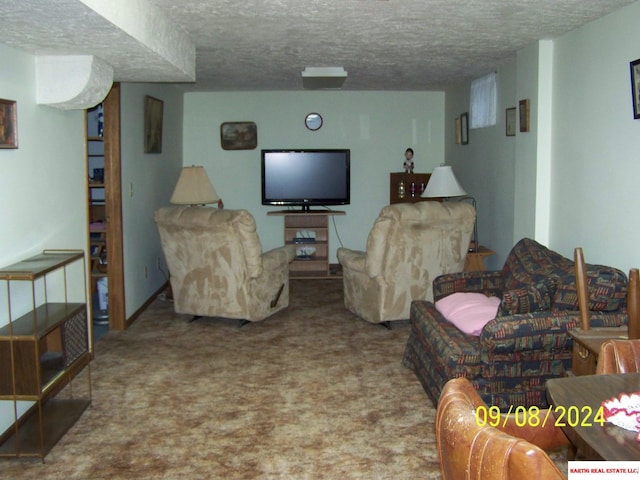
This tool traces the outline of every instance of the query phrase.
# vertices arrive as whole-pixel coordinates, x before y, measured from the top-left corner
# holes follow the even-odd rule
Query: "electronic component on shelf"
[[[296,258],[299,259],[311,259],[313,256],[316,250],[314,247],[302,247],[296,249]]]
[[[315,243],[315,238],[300,237],[296,237],[294,240],[294,243],[299,244],[311,243]]]
[[[294,239],[294,243],[315,243],[316,239],[316,232],[312,230],[301,230],[297,232],[296,231],[296,235]]]

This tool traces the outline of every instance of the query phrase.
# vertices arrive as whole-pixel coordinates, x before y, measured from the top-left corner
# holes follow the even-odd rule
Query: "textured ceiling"
[[[633,2],[628,0],[246,0],[147,0],[150,7],[159,9],[176,29],[191,38],[196,50],[196,84],[184,84],[187,89],[214,90],[302,90],[301,73],[306,66],[341,66],[348,72],[344,90],[440,90],[449,85],[487,73],[513,57],[518,50],[536,40],[556,37]],[[101,3],[95,0],[0,0],[2,43],[38,54],[94,54],[114,66],[114,79],[122,81],[184,81],[185,75],[146,45],[96,13],[86,5]]]

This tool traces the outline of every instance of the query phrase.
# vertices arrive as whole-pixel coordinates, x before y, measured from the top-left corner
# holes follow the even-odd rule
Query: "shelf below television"
[[[340,278],[342,272],[329,264],[329,216],[336,215],[347,215],[344,211],[327,210],[313,211],[293,211],[288,210],[267,212],[268,216],[284,216],[284,243],[288,245],[294,245],[303,252],[305,248],[314,249],[309,256],[302,256],[293,260],[289,265],[289,272],[290,278],[307,279],[332,278]],[[296,238],[301,237],[304,232],[304,238],[313,238],[314,241],[296,243]]]
[[[342,270],[334,270],[332,269],[328,276],[325,270],[300,271],[290,272],[290,279],[304,279],[302,280],[311,279],[325,279],[329,278],[334,279],[342,279]]]
[[[306,210],[308,211],[300,210],[281,210],[279,211],[271,211],[266,214],[269,216],[290,216],[298,215],[296,216],[317,215],[330,215],[328,216],[337,215],[346,215],[346,211],[332,210]]]

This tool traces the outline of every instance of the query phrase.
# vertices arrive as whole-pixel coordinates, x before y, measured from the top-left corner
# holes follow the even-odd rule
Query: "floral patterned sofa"
[[[479,336],[464,333],[446,319],[431,301],[414,301],[410,307],[411,330],[402,363],[416,374],[426,392],[435,404],[445,383],[453,377],[467,377],[486,403],[506,409],[513,405],[546,407],[545,380],[563,375],[571,368],[572,342],[566,331],[580,325],[574,265],[572,261],[526,237],[513,247],[501,271],[469,272],[443,275],[435,279],[433,285],[435,302],[455,292],[480,292],[488,296],[497,296],[501,300],[497,315],[483,326]],[[591,327],[623,325],[627,323],[626,304],[627,276],[618,269],[597,265],[587,265]]]

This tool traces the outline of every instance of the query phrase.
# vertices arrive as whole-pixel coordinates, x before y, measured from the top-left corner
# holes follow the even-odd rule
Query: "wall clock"
[[[323,123],[323,120],[321,115],[317,113],[309,113],[305,118],[305,126],[310,130],[315,131],[320,129]]]

